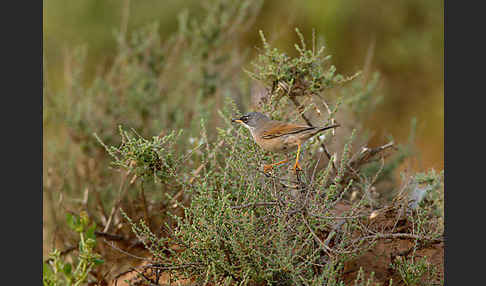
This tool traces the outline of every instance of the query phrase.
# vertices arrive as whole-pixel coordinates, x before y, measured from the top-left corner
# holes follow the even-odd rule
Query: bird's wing
[[[264,139],[270,139],[279,137],[285,135],[291,134],[295,134],[306,131],[316,129],[316,127],[313,127],[305,125],[293,124],[276,121],[273,121],[267,130],[263,132],[261,137]]]

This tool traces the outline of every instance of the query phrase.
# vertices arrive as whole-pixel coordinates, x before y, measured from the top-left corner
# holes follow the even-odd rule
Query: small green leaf
[[[95,240],[96,238],[95,232],[96,226],[96,225],[94,222],[91,227],[89,227],[86,231],[86,236],[87,238]]]
[[[50,265],[48,263],[44,262],[43,265],[43,276],[45,277],[49,277],[54,274],[53,273],[53,272]]]
[[[67,213],[66,216],[66,220],[68,225],[71,229],[75,230],[76,228],[79,223],[79,219],[74,215],[70,213]]]
[[[72,269],[72,265],[70,263],[66,263],[63,268],[63,271],[67,276],[71,275]]]
[[[91,238],[87,238],[85,242],[85,245],[90,248],[94,248],[94,247],[96,244],[96,240]]]

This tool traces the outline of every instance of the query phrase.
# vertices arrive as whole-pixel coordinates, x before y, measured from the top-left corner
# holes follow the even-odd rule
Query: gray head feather
[[[257,112],[250,112],[240,117],[241,122],[242,120],[244,124],[252,128],[256,127],[259,123],[265,122],[270,120],[267,116],[261,113]]]

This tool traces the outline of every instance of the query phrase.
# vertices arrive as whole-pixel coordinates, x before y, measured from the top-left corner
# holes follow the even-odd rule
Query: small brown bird
[[[267,151],[287,154],[297,149],[296,161],[293,168],[294,170],[301,169],[299,162],[299,157],[301,146],[304,142],[322,131],[340,126],[337,124],[325,127],[314,127],[306,125],[295,124],[272,120],[262,113],[256,112],[250,112],[239,118],[232,119],[232,122],[240,123],[241,124],[250,130],[254,140],[260,147]],[[279,162],[264,166],[264,172],[271,170],[273,166],[282,164],[287,162],[288,158]]]

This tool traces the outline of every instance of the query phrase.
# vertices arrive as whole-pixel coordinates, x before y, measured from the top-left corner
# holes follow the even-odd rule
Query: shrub
[[[73,215],[68,213],[66,219],[70,228],[79,234],[79,242],[78,253],[74,262],[71,263],[62,258],[60,250],[54,249],[49,255],[49,259],[43,264],[43,285],[47,286],[56,285],[83,285],[88,279],[88,275],[94,267],[103,263],[104,262],[100,254],[96,253],[94,250],[96,243],[96,238],[95,234],[96,224],[90,224],[86,213],[82,212],[80,216]],[[68,251],[74,250],[74,246],[73,248]]]
[[[63,232],[63,224],[57,220],[57,206],[88,210],[84,216],[97,224],[88,231],[106,244],[101,247],[91,244],[78,253],[81,260],[88,258],[83,277],[74,278],[57,250],[44,274],[49,284],[84,282],[89,274],[106,284],[105,275],[112,267],[138,273],[143,283],[159,284],[162,273],[169,275],[169,281],[189,279],[199,284],[280,285],[344,285],[345,264],[372,248],[381,240],[408,239],[418,248],[442,241],[443,222],[442,173],[407,175],[400,186],[394,177],[395,171],[406,158],[413,155],[412,140],[407,145],[397,145],[391,140],[385,145],[372,148],[367,146],[368,133],[358,124],[380,101],[377,73],[369,82],[356,80],[361,73],[345,76],[337,73],[323,47],[318,47],[315,32],[312,36],[312,47],[308,49],[303,35],[296,29],[300,42],[296,47],[297,57],[292,57],[273,47],[260,31],[263,47],[253,64],[253,69],[242,72],[243,57],[237,47],[242,31],[262,5],[260,1],[220,1],[207,7],[206,17],[200,20],[189,18],[187,13],[181,14],[177,34],[163,42],[158,36],[157,25],[151,25],[136,32],[130,38],[122,34],[118,36],[119,49],[107,71],[98,74],[87,84],[83,78],[83,49],[68,59],[68,84],[64,93],[53,96],[46,94],[47,122],[64,121],[71,146],[49,146],[52,153],[44,185],[51,208],[53,224]],[[231,118],[241,114],[247,105],[276,119],[313,125],[325,125],[339,122],[341,127],[314,138],[306,144],[301,158],[302,172],[294,172],[281,166],[268,173],[262,172],[262,165],[275,159],[275,155],[264,152],[254,143],[246,130],[231,124]],[[256,101],[248,103],[249,85],[260,85],[261,94]],[[97,265],[91,256],[83,256],[84,251],[101,254],[105,263]],[[369,285],[370,281],[358,276],[354,282]],[[56,191],[69,199],[54,201]],[[149,261],[139,268],[133,261],[141,259]],[[63,240],[74,240],[71,233],[64,231]],[[385,218],[392,219],[392,224],[383,223]]]
[[[206,145],[202,155],[202,163],[196,179],[183,173],[147,172],[158,181],[163,181],[166,175],[177,178],[181,190],[190,198],[190,202],[183,206],[184,216],[168,214],[175,223],[165,225],[167,236],[160,237],[153,233],[145,221],[134,222],[127,214],[124,215],[138,238],[152,254],[155,262],[149,266],[169,273],[176,279],[193,279],[197,283],[213,282],[217,283],[297,285],[343,285],[339,275],[345,262],[371,247],[373,240],[403,236],[423,240],[434,240],[439,233],[428,233],[430,227],[422,229],[422,225],[417,225],[416,235],[406,234],[379,233],[362,223],[369,223],[371,212],[369,206],[377,203],[370,200],[369,193],[383,169],[397,167],[394,161],[389,167],[381,157],[382,166],[373,174],[366,167],[393,144],[371,149],[365,149],[353,154],[351,145],[356,136],[354,130],[344,146],[339,159],[334,156],[328,160],[327,168],[319,168],[319,161],[323,160],[325,150],[312,147],[325,144],[317,140],[310,144],[305,171],[294,175],[291,171],[280,168],[270,175],[261,171],[261,163],[269,157],[254,144],[250,136],[242,130],[231,125],[230,119],[239,112],[231,101],[219,114],[226,123],[226,128],[220,128],[216,140],[209,142],[201,138]],[[289,84],[287,91],[271,89],[268,102],[262,102],[262,109],[284,117],[292,101],[276,104],[290,96],[291,83],[297,82],[296,77],[308,82],[308,86],[320,86],[319,82],[344,83],[331,72],[309,79],[302,74],[319,74],[323,72],[300,67],[302,62],[312,61],[306,57],[315,55],[300,48],[301,58],[287,59],[275,49],[271,50],[262,35],[266,51],[265,56],[259,58],[270,71],[280,69],[296,71],[286,75],[276,75],[270,72],[261,71],[256,77],[268,76],[273,86],[278,86],[281,79]],[[141,138],[131,139],[124,135],[124,142],[135,142],[134,151],[127,152],[125,143],[120,148],[110,147],[110,153],[125,154],[123,158],[117,158],[115,162],[133,161],[133,155],[145,149],[147,141]],[[336,215],[336,206],[344,204],[344,198],[352,191],[364,194],[349,209]],[[139,161],[133,165],[120,165],[129,170],[144,169],[154,165],[153,160]],[[441,182],[436,175],[431,175],[431,184],[435,187]],[[326,135],[325,142],[331,142],[336,135],[332,133]],[[153,144],[151,154],[160,154],[160,148]],[[416,178],[417,184],[427,181],[422,175]],[[398,212],[403,201],[391,208]],[[278,58],[286,60],[271,62],[266,58]],[[332,116],[337,112],[336,108],[327,115]],[[162,141],[172,139],[168,134]],[[299,96],[313,96],[313,90],[309,95],[303,94]],[[299,109],[299,105],[294,103],[294,108]],[[336,120],[331,117],[328,122]]]

